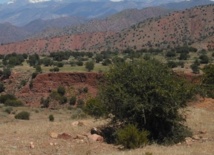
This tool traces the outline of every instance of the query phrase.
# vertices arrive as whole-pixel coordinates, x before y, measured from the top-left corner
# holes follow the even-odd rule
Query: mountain
[[[104,19],[96,19],[90,20],[90,21],[83,24],[81,24],[77,26],[69,26],[62,29],[51,29],[44,31],[36,36],[40,38],[49,36],[50,37],[60,36],[67,35],[84,33],[93,32],[109,32],[107,31],[114,32],[118,32],[135,24],[139,22],[141,22],[149,18],[161,16],[168,14],[170,12],[169,10],[158,7],[148,7],[148,8],[137,10],[139,9],[131,9],[125,10],[113,15],[108,17]]]
[[[7,43],[8,41],[13,42],[20,40],[22,39],[20,38],[24,38],[30,35],[30,34],[21,28],[13,25],[9,23],[2,23],[4,24],[0,24],[0,41],[1,45],[3,43]]]
[[[105,39],[105,42],[98,44],[90,49],[96,50],[94,49],[104,50],[108,49],[115,50],[120,49],[118,50],[123,50],[127,48],[139,49],[146,48],[165,48],[181,46],[186,45],[194,45],[198,42],[203,42],[203,46],[205,49],[209,48],[208,45],[209,42],[205,39],[213,38],[214,34],[214,5],[207,5],[205,6],[200,6],[187,10],[183,11],[175,12],[163,17],[159,18],[148,19],[148,20],[137,24],[131,27]]]
[[[69,17],[64,17],[53,19],[46,20],[40,19],[35,20],[27,24],[28,25],[23,26],[23,29],[27,31],[33,33],[31,34],[37,33],[49,28],[51,29],[58,28],[62,28],[67,26],[71,26],[73,27],[84,23],[88,20],[85,20],[85,19],[72,16],[67,16]]]
[[[12,0],[7,3],[0,5],[0,23],[9,22],[17,26],[23,26],[35,20],[40,19],[46,20],[49,19],[53,19],[62,17],[73,16],[80,17],[88,19],[100,18],[104,18],[108,16],[122,11],[126,9],[135,9],[133,8],[141,9],[147,7],[156,6],[168,3],[173,2],[173,4],[165,6],[167,9],[172,9],[176,6],[182,6],[183,9],[187,8],[186,5],[189,1],[181,2],[184,0],[127,0],[123,0],[119,1],[115,0],[79,0],[81,1],[75,0]],[[205,4],[212,2],[208,0],[201,0],[200,4]],[[190,0],[193,1],[200,1],[198,0]],[[204,3],[201,1],[205,1]]]
[[[179,2],[175,3],[171,3],[163,4],[160,6],[163,7],[167,9],[178,10],[182,10],[190,8],[197,6],[203,5],[214,4],[214,1],[212,0],[187,0]]]
[[[62,28],[68,26],[76,26],[82,24],[86,22],[86,20],[81,18],[73,17],[69,16],[71,17],[64,17],[53,19],[47,20],[43,20],[41,19],[35,20],[26,25],[22,27],[20,27],[7,23],[0,24],[0,44],[2,44],[19,41],[29,38],[42,31],[44,31],[48,29],[54,30]]]
[[[197,45],[201,44],[200,48],[213,48],[214,46],[213,38],[214,34],[214,5],[208,5],[206,6],[200,6],[190,9],[183,11],[178,11],[162,17],[148,19],[133,26],[116,33],[114,32],[100,32],[66,35],[64,36],[40,39],[31,39],[16,43],[5,45],[0,46],[0,53],[18,52],[23,53],[46,53],[63,50],[75,50],[92,51],[115,50],[124,50],[128,48],[138,49],[147,48],[165,48],[181,46],[186,45]]]

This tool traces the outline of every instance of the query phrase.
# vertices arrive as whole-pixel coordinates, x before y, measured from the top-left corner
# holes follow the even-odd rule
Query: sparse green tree
[[[139,130],[148,130],[150,133],[150,138],[154,139],[158,142],[166,142],[175,143],[185,139],[185,137],[191,135],[191,133],[182,123],[183,118],[179,111],[179,109],[187,106],[187,100],[193,95],[192,91],[192,87],[188,86],[185,80],[180,79],[180,77],[175,76],[172,71],[166,66],[155,60],[145,61],[140,60],[136,61],[123,63],[119,63],[110,68],[110,69],[105,75],[105,82],[102,84],[100,92],[100,99],[106,107],[107,111],[114,116],[113,122],[120,122],[120,124],[136,124]]]
[[[94,62],[92,61],[88,61],[87,63],[86,61],[85,67],[89,72],[93,70],[94,68]]]

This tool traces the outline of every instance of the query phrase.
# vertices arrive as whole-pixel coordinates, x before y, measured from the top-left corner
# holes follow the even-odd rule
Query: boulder
[[[104,140],[105,139],[101,136],[96,134],[90,134],[92,135],[88,135],[88,137],[89,141],[94,142],[98,141],[99,142],[103,142]]]

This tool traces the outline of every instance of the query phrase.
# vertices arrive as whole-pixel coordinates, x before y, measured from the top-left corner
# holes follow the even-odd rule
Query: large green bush
[[[165,65],[157,61],[153,60],[146,61],[140,60],[130,62],[124,62],[118,63],[111,67],[109,71],[105,75],[105,82],[101,86],[100,95],[100,99],[106,107],[107,112],[113,115],[113,122],[120,122],[120,124],[136,124],[139,130],[144,129],[150,131],[150,138],[158,142],[166,142],[169,138],[172,143],[177,142],[176,135],[179,135],[179,140],[183,140],[185,137],[187,128],[180,128],[183,126],[182,121],[184,120],[183,116],[179,113],[179,109],[187,106],[187,102],[193,95],[192,91],[192,87],[187,86],[187,82],[176,75]],[[184,130],[176,130],[176,128],[182,129]]]

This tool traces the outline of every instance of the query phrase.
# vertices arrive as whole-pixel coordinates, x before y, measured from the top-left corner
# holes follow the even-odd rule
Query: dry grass
[[[193,142],[191,146],[184,143],[179,145],[167,146],[161,146],[154,144],[147,146],[143,148],[134,150],[126,151],[122,151],[118,150],[116,146],[110,145],[103,143],[96,142],[92,143],[83,143],[85,144],[78,143],[72,139],[67,140],[59,139],[54,139],[49,136],[50,132],[63,133],[69,133],[72,137],[78,134],[83,134],[89,132],[92,127],[101,125],[105,123],[105,120],[96,120],[89,118],[80,121],[84,122],[84,126],[73,126],[72,122],[77,121],[71,119],[71,111],[66,109],[55,110],[39,109],[23,107],[21,108],[15,108],[16,113],[22,110],[26,110],[31,113],[31,117],[29,121],[15,120],[13,114],[9,115],[4,112],[5,107],[0,107],[0,137],[1,135],[0,144],[0,155],[44,155],[42,154],[51,155],[91,155],[95,154],[110,155],[143,155],[147,152],[150,152],[154,155],[214,155],[214,119],[214,115],[213,111],[206,110],[201,108],[189,107],[187,110],[187,124],[193,131],[195,135],[200,131],[205,131],[208,133],[203,135],[209,139],[203,142],[197,141]],[[51,114],[53,114],[55,118],[55,122],[49,122],[48,117]],[[35,148],[30,148],[30,142],[33,142]],[[54,144],[52,147],[51,143]]]

